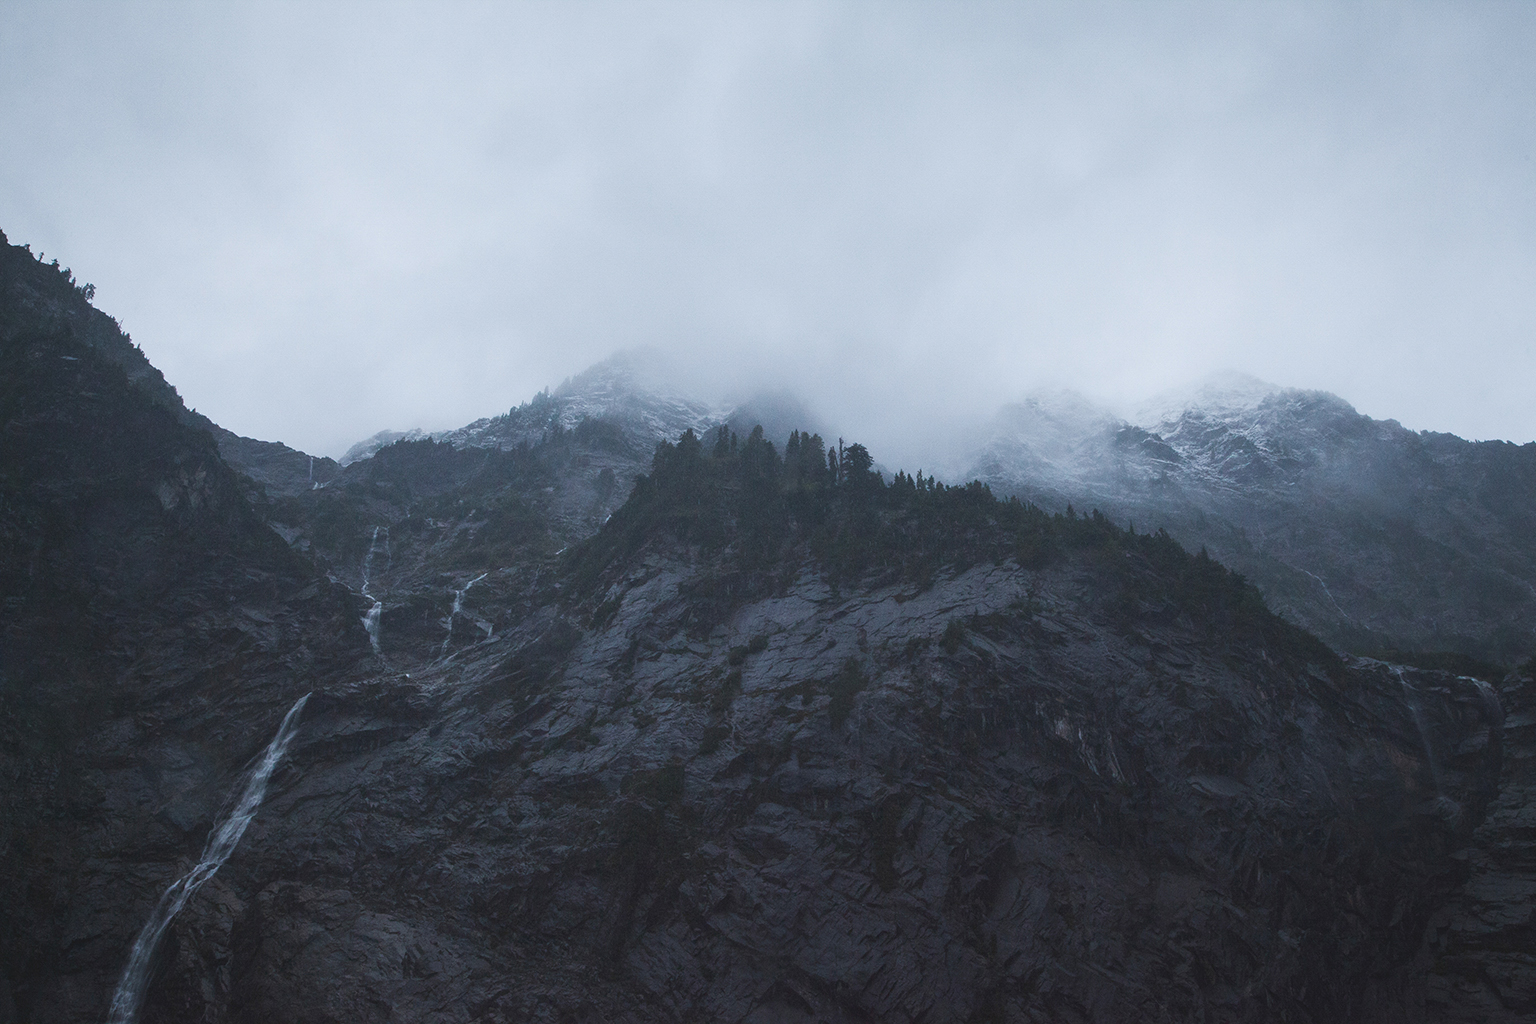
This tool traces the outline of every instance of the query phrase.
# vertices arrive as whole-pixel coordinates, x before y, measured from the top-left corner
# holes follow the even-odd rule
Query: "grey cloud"
[[[793,386],[818,411],[904,461],[936,457],[932,437],[977,423],[1003,402],[1042,387],[1071,386],[1119,407],[1222,366],[1342,394],[1367,413],[1476,437],[1536,438],[1536,201],[1531,192],[1536,12],[1524,5],[388,5],[251,6],[10,4],[1,34],[0,225],[72,265],[195,406],[235,430],[333,454],[383,426],[446,428],[501,410],[618,349],[647,345],[673,354],[708,391]]]

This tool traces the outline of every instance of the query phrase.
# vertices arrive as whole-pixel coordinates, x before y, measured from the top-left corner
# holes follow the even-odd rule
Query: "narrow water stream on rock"
[[[299,716],[310,694],[305,694],[291,707],[246,783],[237,802],[227,816],[215,826],[195,867],[166,890],[138,935],[111,1004],[107,1024],[134,1024],[150,977],[153,957],[159,942],[170,923],[197,890],[214,876],[232,854],[263,800],[268,781],[297,729]]]
[[[381,652],[379,634],[380,636],[380,621],[382,610],[382,601],[375,599],[373,604],[361,621],[368,635],[373,653],[377,655]]]
[[[488,576],[488,571],[470,580],[463,588],[454,591],[454,601],[447,622],[447,636],[442,645],[441,651],[443,655],[447,655],[453,634],[453,621],[455,616],[462,613],[462,604],[464,597],[470,588],[476,583]]]
[[[389,558],[388,528],[375,526],[363,564],[361,594],[373,601],[373,605],[361,621],[369,637],[371,648],[375,654],[380,654],[380,622],[382,611],[382,601],[374,596],[369,590],[371,566],[378,548],[381,531],[384,536],[384,554]]]

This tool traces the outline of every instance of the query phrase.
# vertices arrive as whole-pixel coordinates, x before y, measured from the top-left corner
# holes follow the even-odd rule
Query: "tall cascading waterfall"
[[[371,647],[375,654],[380,654],[380,622],[382,611],[382,601],[374,597],[369,588],[372,561],[378,548],[381,531],[384,537],[384,550],[387,558],[389,554],[387,528],[375,526],[363,565],[361,594],[374,602],[367,614],[363,617],[362,622],[369,637]]]
[[[382,610],[382,601],[375,599],[373,605],[361,620],[367,634],[374,654],[380,654],[381,650],[379,637],[380,633],[380,622]],[[372,597],[365,590],[364,595]]]
[[[298,726],[298,718],[310,694],[305,694],[291,707],[249,778],[234,807],[224,819],[216,824],[195,867],[166,890],[138,935],[112,1001],[107,1024],[134,1024],[149,980],[153,956],[161,938],[171,922],[197,890],[214,876],[232,854],[262,802],[270,776],[283,756]]]

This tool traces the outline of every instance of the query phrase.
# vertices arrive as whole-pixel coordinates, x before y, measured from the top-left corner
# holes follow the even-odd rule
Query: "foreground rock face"
[[[1465,851],[1470,877],[1457,898],[1435,914],[1428,937],[1433,964],[1429,992],[1431,1006],[1450,1020],[1528,1019],[1536,1010],[1536,680],[1512,678],[1501,689],[1505,713],[1503,732],[1503,764],[1499,793]]]
[[[915,594],[894,589],[837,598],[809,572],[786,595],[749,605],[708,638],[689,636],[677,557],[651,556],[620,581],[622,604],[603,629],[582,631],[550,611],[421,672],[321,689],[257,824],[208,894],[179,920],[145,1019],[271,1021],[598,1019],[856,1020],[1414,1019],[1424,998],[1421,936],[1463,874],[1454,857],[1496,786],[1498,704],[1476,683],[1362,662],[1329,674],[1282,664],[1272,652],[1235,650],[1176,623],[1119,635],[1096,620],[1092,572],[979,567]],[[128,910],[59,937],[75,955],[71,1001],[33,997],[30,1020],[87,1020],[88,990],[102,1000],[134,926],[175,868],[99,866],[100,881],[138,895],[114,900],[93,885],[91,903]],[[262,742],[281,710],[241,717],[246,746]]]

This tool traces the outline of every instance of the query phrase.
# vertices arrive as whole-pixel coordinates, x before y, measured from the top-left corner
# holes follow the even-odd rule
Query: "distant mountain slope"
[[[499,416],[480,420],[459,429],[428,434],[419,430],[380,433],[350,449],[333,475],[318,487],[287,491],[262,507],[283,534],[324,562],[331,571],[359,587],[363,552],[374,525],[389,539],[390,557],[374,567],[376,586],[389,586],[398,597],[416,587],[451,596],[450,578],[438,583],[433,573],[462,564],[469,554],[450,554],[443,544],[474,551],[504,567],[515,556],[492,539],[517,524],[518,546],[527,543],[546,553],[591,535],[628,496],[636,476],[647,470],[657,443],[690,429],[704,430],[724,421],[725,413],[675,395],[648,378],[643,365],[633,356],[619,355]],[[531,558],[533,549],[519,547],[516,558]],[[386,611],[385,627],[400,616]]]
[[[730,411],[678,394],[662,374],[653,369],[642,353],[619,353],[570,378],[552,393],[547,392],[504,415],[476,422],[439,436],[457,445],[509,448],[536,441],[554,428],[572,429],[585,419],[602,420],[616,425],[648,453],[659,442],[690,429],[702,433],[724,421]]]
[[[230,465],[274,495],[287,495],[322,487],[335,478],[341,467],[331,458],[313,456],[278,442],[264,441],[243,437],[210,422],[208,426],[215,438],[222,456]]]
[[[507,453],[524,450],[545,466],[539,488],[519,490],[520,501],[538,510],[553,537],[563,545],[590,536],[627,498],[636,476],[648,470],[655,447],[692,429],[698,436],[712,435],[722,425],[746,438],[757,425],[782,444],[791,431],[817,422],[794,396],[784,393],[762,393],[739,405],[711,404],[683,394],[669,378],[665,359],[646,351],[620,352],[499,416],[480,419],[460,428],[429,433],[419,429],[382,431],[351,447],[336,466],[318,464],[322,486],[346,487],[385,473],[399,480],[399,470],[366,465],[373,459],[400,446],[431,440],[441,448],[414,448],[404,463],[423,471],[432,450],[454,464],[464,460],[449,455],[449,450]],[[242,439],[225,453],[245,471],[252,472],[254,442]],[[289,475],[295,478],[303,463],[288,459]],[[290,497],[311,487],[281,490]],[[484,462],[487,467],[507,462],[495,457]],[[330,496],[316,496],[323,504]]]
[[[1099,507],[1116,520],[1150,528],[1164,526],[1190,548],[1201,548],[1254,579],[1275,609],[1341,647],[1364,652],[1399,650],[1453,650],[1510,664],[1536,650],[1536,444],[1469,442],[1448,434],[1418,433],[1361,415],[1337,396],[1229,378],[1147,413],[1140,426],[1125,422],[1073,397],[1036,397],[1004,411],[972,468],[996,490],[1061,508],[1068,502]]]

